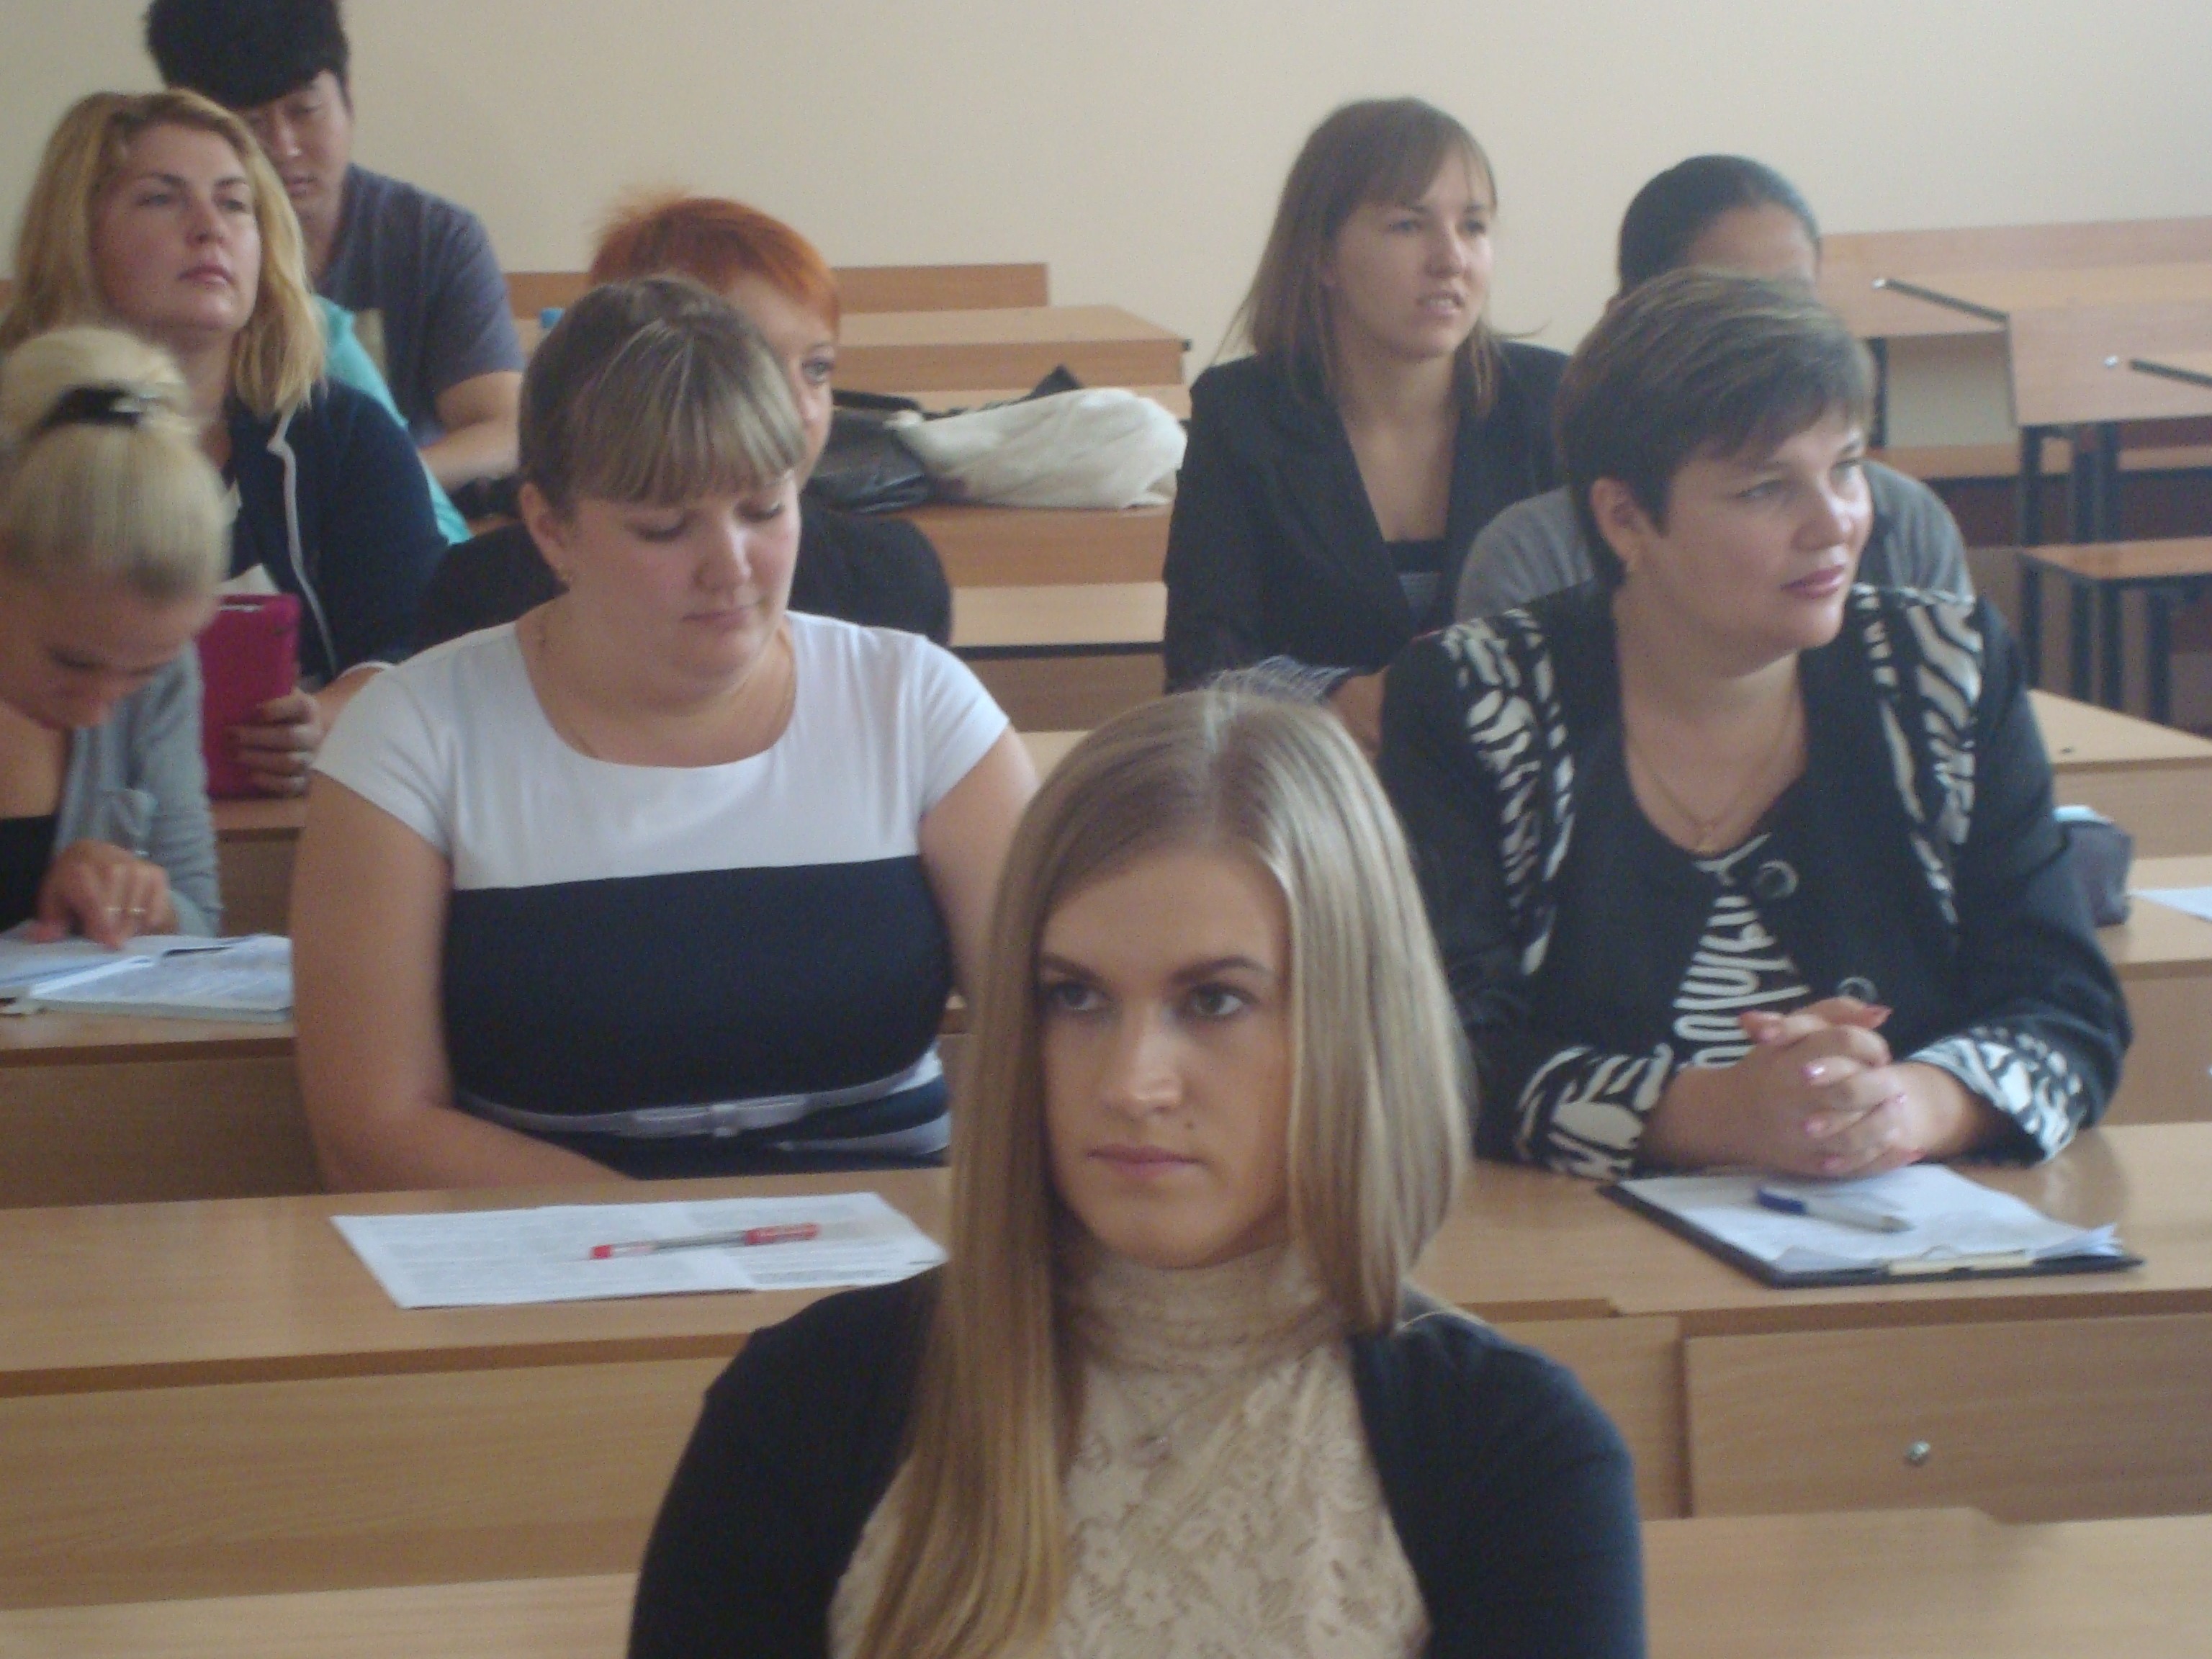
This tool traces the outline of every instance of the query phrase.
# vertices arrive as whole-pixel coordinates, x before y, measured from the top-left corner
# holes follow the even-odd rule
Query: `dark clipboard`
[[[1970,1279],[2049,1276],[2116,1271],[2143,1266],[2143,1258],[2130,1253],[2060,1257],[2024,1263],[2008,1258],[2001,1265],[1986,1265],[1967,1261],[1944,1268],[1917,1267],[1899,1273],[1886,1266],[1793,1272],[1782,1270],[1729,1243],[1615,1182],[1599,1187],[1600,1194],[1694,1244],[1765,1285],[1779,1288],[1809,1288],[1876,1285],[1908,1285]]]

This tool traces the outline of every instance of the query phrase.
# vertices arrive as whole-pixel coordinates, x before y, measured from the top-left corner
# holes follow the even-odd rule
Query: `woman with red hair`
[[[605,228],[588,274],[594,286],[667,272],[689,277],[727,299],[755,325],[783,368],[805,439],[798,473],[801,483],[811,474],[828,441],[841,307],[834,276],[817,250],[790,226],[744,204],[724,198],[678,196],[646,200],[618,209]],[[921,531],[902,519],[857,516],[808,499],[803,504],[801,540],[789,604],[794,610],[920,633],[941,644],[949,640],[951,594],[935,550]],[[452,550],[422,600],[417,642],[422,646],[505,623],[556,595],[562,588],[524,525],[501,526]]]

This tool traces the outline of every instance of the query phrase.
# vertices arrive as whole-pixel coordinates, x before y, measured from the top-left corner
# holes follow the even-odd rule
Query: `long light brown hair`
[[[230,382],[233,395],[258,416],[266,420],[305,401],[324,374],[325,349],[319,319],[307,274],[301,234],[281,181],[247,127],[236,115],[193,92],[175,90],[145,94],[94,93],[65,112],[48,142],[24,210],[15,246],[15,293],[0,324],[0,352],[32,336],[71,324],[118,325],[103,296],[94,252],[93,223],[100,202],[126,161],[131,143],[149,129],[172,125],[223,137],[239,158],[252,196],[262,246],[255,308],[234,344]]]
[[[973,1066],[953,1115],[951,1243],[924,1347],[904,1462],[886,1499],[897,1532],[860,1649],[870,1659],[963,1659],[1024,1653],[1044,1642],[1056,1617],[1068,1567],[1060,1491],[1080,1405],[1059,1317],[1055,1240],[1073,1223],[1054,1193],[1044,1127],[1037,952],[1047,920],[1075,892],[1154,853],[1194,845],[1243,851],[1271,873],[1286,901],[1291,968],[1290,1231],[1351,1332],[1372,1334],[1395,1324],[1404,1279],[1443,1218],[1464,1162],[1467,1139],[1462,1041],[1401,833],[1370,769],[1337,721],[1304,707],[1222,692],[1195,692],[1143,705],[1094,732],[1054,771],[1022,821],[1002,878],[972,1040]]]
[[[1231,326],[1230,338],[1247,340],[1256,355],[1277,359],[1291,370],[1294,385],[1313,383],[1333,398],[1339,384],[1333,330],[1323,272],[1340,232],[1354,211],[1367,203],[1413,205],[1425,194],[1448,161],[1463,161],[1498,204],[1495,176],[1487,156],[1472,134],[1457,119],[1421,100],[1407,98],[1354,101],[1335,110],[1311,133],[1290,171],[1254,281]],[[1461,349],[1456,362],[1461,398],[1476,414],[1486,413],[1494,400],[1499,370],[1498,343],[1485,311]]]

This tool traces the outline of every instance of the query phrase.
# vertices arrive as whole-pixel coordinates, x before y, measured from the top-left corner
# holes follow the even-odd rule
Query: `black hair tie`
[[[29,434],[33,440],[59,428],[72,425],[138,427],[153,405],[142,393],[120,385],[99,384],[74,386],[59,398]]]

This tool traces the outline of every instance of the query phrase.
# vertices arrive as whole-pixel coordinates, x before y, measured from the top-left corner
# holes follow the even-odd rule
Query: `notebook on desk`
[[[1916,1165],[1857,1181],[1814,1184],[1741,1173],[1635,1178],[1601,1188],[1603,1195],[1648,1217],[1767,1285],[1789,1287],[1916,1282],[1926,1279],[2111,1271],[2141,1265],[2107,1227],[2082,1229],[2054,1220],[2015,1197],[1984,1187],[1942,1165]],[[1902,1223],[1895,1231],[1883,1231],[1768,1207],[1800,1194],[1838,1201]]]

